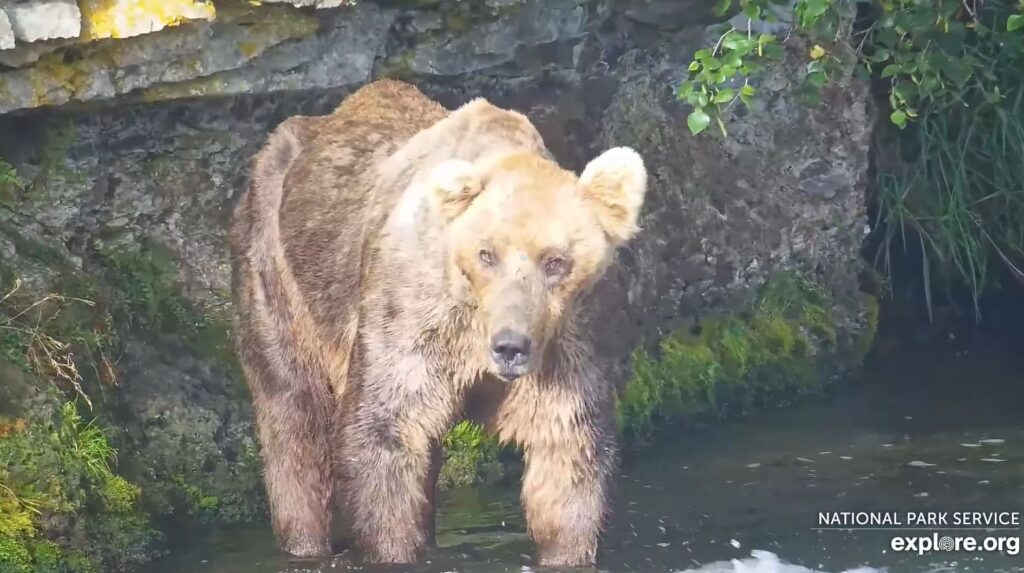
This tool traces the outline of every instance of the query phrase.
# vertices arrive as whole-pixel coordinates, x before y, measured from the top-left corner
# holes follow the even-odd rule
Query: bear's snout
[[[526,374],[529,361],[532,342],[530,338],[526,335],[508,328],[502,328],[491,339],[491,355],[496,365],[499,376],[508,381],[512,380]]]

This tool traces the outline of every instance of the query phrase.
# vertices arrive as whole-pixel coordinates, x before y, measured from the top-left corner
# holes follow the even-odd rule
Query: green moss
[[[487,435],[480,425],[467,421],[462,421],[453,428],[443,441],[444,461],[437,483],[441,489],[448,489],[467,486],[486,481],[496,480],[503,471],[499,458],[500,447],[496,439]]]
[[[47,401],[50,407],[27,412],[24,418],[0,418],[0,571],[86,573],[101,569],[118,568],[143,561],[137,557],[140,551],[148,555],[157,537],[147,517],[135,506],[139,489],[114,472],[115,452],[107,440],[106,432],[94,422],[85,422],[74,402],[61,403],[52,395]],[[109,538],[113,532],[119,537],[132,539],[136,551],[134,557],[125,544],[112,543]],[[116,522],[116,530],[108,526]]]
[[[111,307],[122,323],[134,328],[180,335],[196,352],[223,365],[240,381],[240,368],[235,357],[230,336],[230,318],[223,312],[208,311],[191,302],[184,294],[184,285],[179,277],[178,266],[171,252],[154,245],[136,249],[99,250],[100,261],[108,268],[113,289],[110,295]]]
[[[187,300],[174,258],[168,252],[149,245],[141,249],[108,250],[97,255],[101,267],[87,277],[61,267],[49,285],[56,294],[34,293],[15,287],[14,276],[0,277],[0,359],[15,366],[16,370],[0,363],[4,400],[0,400],[0,414],[19,418],[0,419],[0,466],[8,467],[5,455],[25,461],[12,464],[18,475],[0,474],[0,484],[17,483],[17,498],[0,499],[0,520],[11,526],[0,532],[0,571],[50,571],[43,563],[60,563],[58,572],[90,571],[91,564],[102,571],[151,559],[161,537],[149,525],[146,512],[190,514],[205,522],[250,520],[261,515],[258,453],[243,439],[229,464],[207,443],[184,444],[157,467],[160,476],[148,476],[145,491],[112,470],[113,454],[105,433],[95,424],[49,424],[47,417],[35,418],[20,413],[38,392],[52,392],[52,400],[73,388],[87,401],[90,395],[104,397],[116,382],[116,369],[108,358],[117,356],[124,333],[156,330],[178,334],[200,354],[211,356],[239,372],[231,347],[228,321],[217,312],[208,312]],[[56,468],[76,468],[76,475],[51,483],[48,476],[62,476]],[[61,551],[59,562],[49,558],[52,547],[37,544],[45,539],[53,541]],[[34,440],[4,438],[32,431]],[[29,442],[41,445],[41,451],[24,454]],[[15,381],[7,374],[20,371],[25,376]],[[63,420],[75,420],[71,411],[62,411]],[[54,365],[61,364],[66,377],[58,376]],[[29,528],[11,529],[18,524],[30,524]],[[106,407],[106,400],[96,400],[97,405]]]
[[[880,313],[880,305],[877,296],[871,295],[866,295],[864,317],[864,328],[856,342],[856,353],[862,359],[867,356],[871,348],[877,333]]]
[[[120,476],[115,475],[104,482],[103,487],[99,492],[100,497],[106,509],[113,513],[128,513],[133,509],[141,494],[141,488],[125,479]]]
[[[641,348],[633,353],[634,374],[617,403],[617,418],[621,429],[629,436],[643,436],[664,420],[684,420],[698,416],[723,414],[726,408],[747,408],[765,394],[783,391],[802,391],[815,386],[816,380],[813,353],[816,348],[836,346],[837,338],[828,295],[814,283],[792,273],[781,273],[772,277],[758,292],[753,303],[742,311],[706,318],[695,328],[678,330],[662,340],[655,354]]]
[[[212,448],[208,443],[183,443],[180,450],[155,462],[150,468],[156,473],[144,499],[145,504],[161,514],[178,517],[187,517],[188,523],[219,524],[247,522],[264,517],[266,510],[260,463],[254,442],[243,441],[232,444],[238,451],[228,453],[232,460],[226,464],[225,452]]]
[[[189,514],[201,522],[209,522],[214,520],[220,508],[220,501],[218,497],[205,494],[200,487],[190,482],[181,474],[176,474],[172,480],[184,498],[184,504]]]

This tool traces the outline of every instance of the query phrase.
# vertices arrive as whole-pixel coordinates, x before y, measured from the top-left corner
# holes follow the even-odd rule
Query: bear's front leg
[[[433,469],[434,441],[423,435],[423,428],[403,415],[393,416],[360,404],[343,426],[340,462],[346,499],[345,506],[349,512],[355,539],[368,561],[383,563],[413,563],[431,540],[434,515],[432,503],[435,473]]]
[[[569,380],[542,381],[514,392],[504,407],[503,434],[510,435],[524,446],[527,467],[523,480],[522,498],[530,534],[537,544],[541,566],[590,566],[595,562],[598,543],[610,506],[611,489],[618,458],[611,395],[597,372],[592,372],[592,377]]]
[[[608,443],[594,451],[590,445],[574,444],[571,438],[563,445],[526,449],[527,470],[524,476],[522,496],[530,534],[537,544],[540,564],[546,566],[589,566],[595,563],[598,541],[602,531],[609,502],[609,483],[614,465],[614,444]]]

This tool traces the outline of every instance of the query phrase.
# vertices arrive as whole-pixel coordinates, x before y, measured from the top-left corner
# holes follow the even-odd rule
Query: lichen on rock
[[[88,40],[111,38],[123,38],[152,33],[191,20],[213,20],[218,12],[210,0],[80,0],[83,19],[82,38]]]

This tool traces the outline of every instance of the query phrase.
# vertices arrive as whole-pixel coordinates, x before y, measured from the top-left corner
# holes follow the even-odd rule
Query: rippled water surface
[[[923,556],[893,552],[889,547],[892,536],[932,532],[863,531],[815,531],[819,511],[1024,511],[1024,357],[1012,347],[979,343],[966,352],[951,343],[927,348],[897,348],[871,361],[864,374],[824,397],[810,399],[792,408],[765,412],[743,420],[685,432],[643,452],[623,468],[620,497],[599,569],[616,572],[693,570],[707,572],[805,573],[808,569],[835,573],[866,566],[892,572],[1024,572],[1024,557],[993,553],[933,553]],[[494,572],[533,569],[533,548],[526,535],[516,490],[494,487],[447,492],[439,502],[438,546],[421,565],[391,570],[426,572]],[[267,527],[219,531],[170,555],[157,569],[159,573],[274,573],[286,571],[372,570],[346,552],[325,564],[297,563],[280,556]],[[1022,531],[978,532],[975,536],[1022,535]]]

